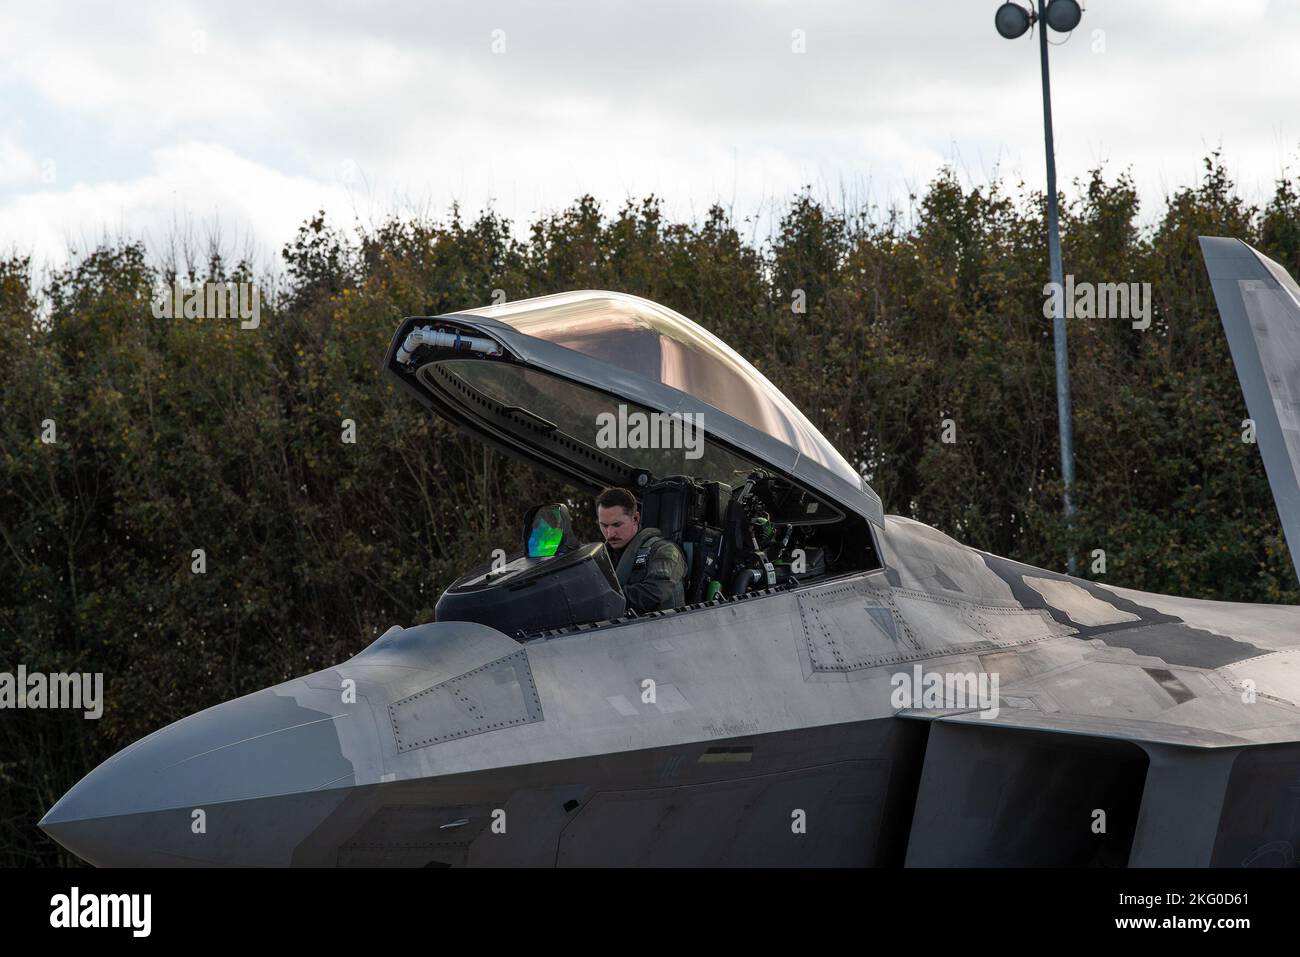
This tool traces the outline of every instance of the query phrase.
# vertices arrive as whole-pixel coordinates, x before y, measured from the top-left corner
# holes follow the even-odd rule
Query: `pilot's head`
[[[605,489],[596,499],[597,517],[601,532],[607,545],[616,550],[626,547],[640,530],[640,517],[635,496],[625,488],[614,487]]]

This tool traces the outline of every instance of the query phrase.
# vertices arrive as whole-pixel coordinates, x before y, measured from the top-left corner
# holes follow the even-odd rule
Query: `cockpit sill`
[[[811,580],[791,582],[759,590],[753,590],[737,596],[720,595],[712,600],[694,603],[671,609],[640,613],[635,612],[615,618],[558,628],[533,631],[519,631],[509,636],[520,644],[551,640],[599,631],[605,631],[653,620],[660,620],[752,601],[785,593],[799,592],[834,583],[867,579],[877,575],[884,576],[886,569],[883,565],[872,569],[858,569],[840,574],[824,576]]]

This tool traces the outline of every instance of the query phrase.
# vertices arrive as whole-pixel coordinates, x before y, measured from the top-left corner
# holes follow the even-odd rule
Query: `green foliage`
[[[1239,236],[1300,271],[1300,198],[1286,179],[1262,211],[1242,203],[1215,154],[1198,184],[1173,193],[1158,221],[1142,229],[1132,180],[1094,172],[1061,211],[1065,268],[1080,281],[1152,283],[1155,318],[1144,333],[1121,320],[1075,320],[1069,325],[1080,515],[1073,531],[1062,524],[1051,324],[1043,315],[1046,258],[1045,197],[1000,185],[966,190],[950,172],[933,180],[908,217],[829,208],[806,191],[794,198],[767,243],[755,248],[716,205],[697,223],[668,222],[654,195],[607,215],[590,195],[533,223],[523,240],[491,210],[468,222],[454,209],[447,223],[394,219],[352,238],[317,213],[284,248],[285,294],[263,297],[261,328],[242,331],[234,321],[154,319],[149,304],[155,283],[170,281],[135,243],[101,248],[35,286],[27,259],[0,260],[0,671],[104,671],[107,702],[99,723],[65,712],[0,713],[0,864],[71,862],[33,829],[39,815],[96,763],[157,727],[220,701],[333,664],[360,650],[390,625],[426,622],[443,587],[498,546],[513,547],[522,510],[546,498],[568,499],[590,538],[589,501],[461,437],[390,387],[378,367],[400,318],[483,305],[500,289],[512,300],[577,288],[611,288],[659,301],[695,319],[735,348],[784,391],[868,479],[890,510],[931,523],[972,545],[1043,567],[1062,568],[1067,552],[1107,551],[1107,581],[1142,589],[1237,601],[1297,601],[1296,583],[1257,449],[1239,440],[1245,409],[1195,240],[1200,234]],[[214,255],[199,278],[248,279],[247,262],[230,270]],[[192,550],[205,550],[207,574],[191,573]],[[57,443],[39,441],[44,419],[56,421]],[[955,420],[957,444],[941,442],[941,422]],[[357,444],[340,442],[344,419],[355,422]]]

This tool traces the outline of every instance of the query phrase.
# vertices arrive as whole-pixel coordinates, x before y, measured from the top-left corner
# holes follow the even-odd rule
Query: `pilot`
[[[640,515],[635,497],[628,489],[615,487],[604,489],[596,499],[597,520],[618,579],[626,597],[628,609],[641,613],[676,608],[685,604],[686,562],[681,549],[670,540],[663,538],[658,528],[640,528]]]

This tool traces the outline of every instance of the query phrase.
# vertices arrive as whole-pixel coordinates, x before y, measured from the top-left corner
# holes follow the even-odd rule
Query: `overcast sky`
[[[821,192],[889,204],[922,187],[944,163],[953,163],[967,182],[983,182],[997,171],[1041,187],[1044,175],[1037,39],[1005,41],[992,29],[997,0],[749,0],[510,2],[446,0],[419,3],[265,2],[95,4],[4,1],[0,19],[0,250],[30,252],[41,262],[109,234],[161,240],[179,223],[253,241],[262,256],[275,253],[302,220],[321,207],[339,222],[375,222],[391,212],[443,213],[454,199],[471,212],[489,204],[520,223],[590,191],[612,211],[627,197],[661,194],[672,216],[697,217],[718,200],[742,217],[782,203],[807,182]],[[1263,0],[1089,0],[1080,29],[1051,51],[1059,174],[1063,185],[1102,161],[1114,172],[1131,167],[1150,213],[1168,190],[1195,181],[1203,155],[1218,144],[1247,198],[1266,198],[1284,167],[1299,171],[1300,3]]]

